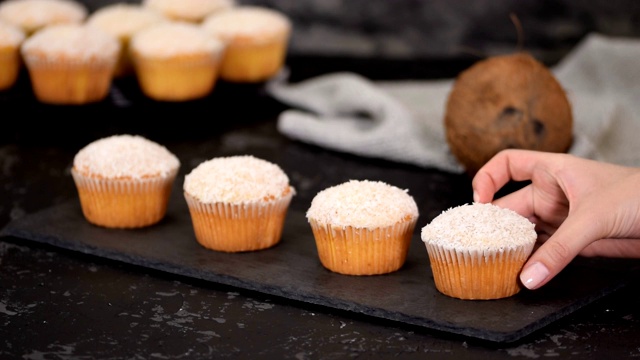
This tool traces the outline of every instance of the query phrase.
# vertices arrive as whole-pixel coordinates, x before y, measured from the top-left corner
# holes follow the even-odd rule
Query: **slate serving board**
[[[196,242],[187,207],[181,193],[174,189],[166,218],[158,224],[145,229],[127,230],[106,229],[94,226],[84,220],[78,201],[71,201],[13,221],[3,228],[0,235],[41,243],[171,273],[300,301],[353,312],[436,330],[496,342],[513,342],[624,286],[629,269],[620,269],[609,261],[575,261],[563,273],[542,289],[533,292],[525,290],[510,298],[487,301],[474,301],[454,299],[441,294],[435,288],[425,248],[416,229],[406,264],[403,268],[392,274],[360,277],[336,274],[324,269],[318,260],[313,235],[302,211],[289,210],[281,243],[270,249],[255,252],[234,254],[220,253],[203,248]]]

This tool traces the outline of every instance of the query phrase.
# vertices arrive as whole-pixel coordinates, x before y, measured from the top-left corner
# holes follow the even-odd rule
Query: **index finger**
[[[542,157],[550,154],[529,150],[512,149],[502,150],[477,171],[472,181],[472,186],[474,194],[474,201],[484,203],[492,201],[495,193],[510,181],[520,181],[531,180],[534,170],[544,158]]]

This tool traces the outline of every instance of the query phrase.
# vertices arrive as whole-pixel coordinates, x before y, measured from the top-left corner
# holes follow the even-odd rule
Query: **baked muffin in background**
[[[349,275],[374,275],[390,273],[398,270],[404,265],[418,217],[418,208],[414,200],[406,191],[383,182],[364,180],[350,180],[350,181],[322,190],[314,197],[306,215],[311,227],[315,240],[319,258],[323,266],[334,272]]]
[[[142,6],[138,4],[126,3],[114,3],[100,8],[90,14],[86,21],[86,25],[96,27],[117,37],[121,43],[121,49],[114,76],[119,77],[133,74],[133,66],[130,59],[129,48],[129,42],[132,36],[139,31],[150,26],[158,24],[163,21],[167,21],[166,18],[156,11]]]
[[[492,204],[473,203],[451,208],[441,213],[422,229],[421,236],[427,250],[436,287],[441,293],[455,298],[473,300],[488,300],[509,297],[520,292],[519,273],[532,251],[537,238],[534,224],[524,217],[509,209],[501,208]]]
[[[287,52],[292,29],[291,20],[281,12],[266,7],[248,6],[237,6],[227,11],[216,13],[207,17],[202,23],[203,29],[226,44],[226,48],[219,77],[225,81],[243,83],[255,83],[265,81],[276,75],[283,67]]]
[[[141,6],[157,11],[170,20],[178,21],[182,21],[194,23],[200,23],[203,19],[212,14],[230,9],[235,6],[235,1],[231,0],[142,0]]]
[[[0,3],[0,19],[8,22],[20,27],[25,33],[28,36],[45,27],[50,25],[63,24],[79,24],[85,21],[88,14],[88,10],[84,4],[78,1],[72,0],[6,0]]]
[[[250,155],[236,155],[238,156],[218,157],[202,162],[186,176],[183,187],[185,199],[188,205],[196,239],[204,248],[224,252],[243,252],[261,250],[273,247],[280,242],[288,208],[295,193],[294,187],[290,185],[288,177],[278,165]]]
[[[15,84],[20,74],[22,67],[22,60],[20,52],[20,47],[27,36],[21,28],[10,23],[0,20],[0,91],[9,89]]]
[[[71,173],[76,185],[83,214],[88,221],[95,225],[108,228],[139,228],[156,224],[165,216],[173,184],[180,166],[178,158],[165,147],[157,143],[137,135],[123,134],[99,139],[83,147],[74,157]]]
[[[197,25],[181,22],[164,22],[137,32],[131,39],[129,44],[130,54],[139,85],[143,93],[150,98],[159,101],[169,101],[173,102],[193,100],[205,97],[211,93],[219,77],[219,70],[224,48],[224,43],[208,35]]]
[[[117,38],[96,28],[90,27],[83,24],[62,24],[48,26],[28,37],[22,44],[21,53],[25,65],[28,71],[33,90],[37,99],[44,103],[63,105],[79,105],[98,102],[106,98],[109,92],[114,77],[114,73],[121,46]]]

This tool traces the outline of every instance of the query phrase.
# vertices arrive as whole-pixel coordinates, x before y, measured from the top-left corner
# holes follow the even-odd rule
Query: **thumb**
[[[552,236],[535,251],[528,260],[520,274],[520,279],[523,285],[529,289],[535,289],[539,288],[547,283],[561,271],[586,247],[593,242],[600,238],[600,236],[595,229],[593,218],[584,212],[579,212],[571,213]]]

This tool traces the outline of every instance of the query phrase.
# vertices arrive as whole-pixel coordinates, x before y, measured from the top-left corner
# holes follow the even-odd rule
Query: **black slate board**
[[[506,299],[483,301],[459,300],[442,295],[435,288],[425,248],[419,237],[419,228],[415,233],[406,264],[401,270],[391,274],[361,277],[336,274],[324,269],[318,259],[312,233],[302,211],[289,210],[281,243],[270,249],[248,253],[231,254],[214,252],[201,247],[195,240],[187,207],[181,193],[174,189],[166,218],[157,225],[145,229],[127,230],[102,229],[85,222],[78,201],[71,201],[13,221],[2,229],[0,236],[10,236],[180,275],[343,310],[494,342],[513,342],[557,320],[623,286],[629,270],[610,261],[575,261],[559,276],[541,290],[525,291]]]

